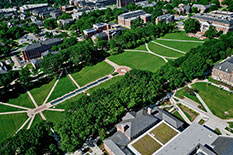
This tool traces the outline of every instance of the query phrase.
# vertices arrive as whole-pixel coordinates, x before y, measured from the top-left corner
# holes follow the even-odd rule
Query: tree
[[[199,13],[198,8],[197,7],[193,7],[192,10],[193,13]]]
[[[73,17],[69,14],[67,13],[62,13],[62,15],[58,17],[58,20],[62,19],[65,20]]]
[[[48,29],[54,29],[58,26],[57,25],[56,19],[48,19],[44,21],[44,27]]]
[[[62,54],[58,53],[59,54],[54,54],[54,55],[50,53],[50,54],[47,55],[40,64],[40,66],[44,73],[48,74],[52,74],[56,73],[61,70],[63,62],[64,62]]]
[[[211,39],[217,36],[218,32],[214,26],[210,26],[208,30],[205,32],[205,36],[210,39]]]
[[[52,123],[46,123],[44,120],[28,130],[23,129],[11,138],[7,139],[7,140],[0,144],[0,154],[17,154],[21,155],[26,154],[34,155],[39,154],[52,154],[56,155],[63,154],[61,150],[59,148],[51,130],[52,125],[50,124]]]
[[[22,85],[26,88],[29,88],[32,84],[31,83],[30,72],[27,68],[23,68],[23,69],[19,71],[19,77],[21,85]]]
[[[186,33],[191,33],[189,32],[194,33],[200,30],[200,25],[199,21],[195,20],[197,19],[192,19],[191,18],[187,19],[184,23],[184,28]]]

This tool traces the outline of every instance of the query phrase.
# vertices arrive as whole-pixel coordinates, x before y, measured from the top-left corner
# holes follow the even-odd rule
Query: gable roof
[[[125,129],[125,134],[129,137],[131,138],[134,137],[141,132],[152,125],[153,125],[159,121],[160,120],[151,115],[147,114],[147,111],[144,109],[142,109],[136,113],[127,113],[123,120],[123,121],[116,125],[120,128],[124,127]]]
[[[232,57],[221,63],[216,64],[214,67],[214,68],[222,71],[230,74],[233,72],[233,55]]]

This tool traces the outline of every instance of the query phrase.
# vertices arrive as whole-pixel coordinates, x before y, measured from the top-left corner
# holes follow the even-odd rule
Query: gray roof
[[[122,128],[123,125],[125,129],[125,133],[128,137],[132,138],[139,134],[140,132],[145,131],[148,127],[152,127],[154,125],[158,122],[161,121],[155,117],[146,113],[148,112],[144,109],[142,109],[136,113],[132,113],[127,115],[127,119],[125,116],[123,119],[123,121],[116,125],[120,128]],[[134,119],[133,117],[134,115]]]
[[[126,147],[125,146],[131,141],[121,132],[119,131],[117,132],[112,136],[109,138],[107,139],[110,139],[116,144],[120,146]]]
[[[93,24],[93,26],[98,27],[102,27],[107,25],[104,23],[96,23],[98,24]]]
[[[218,135],[213,132],[210,130],[199,124],[194,122],[193,124],[192,124],[181,133],[174,139],[170,142],[165,145],[162,149],[157,152],[156,151],[156,155],[168,155],[173,154],[182,155],[187,154],[191,151],[192,151],[194,147],[195,147],[199,144],[203,145],[207,144],[211,144],[213,142],[217,139]]]
[[[172,115],[168,112],[161,109],[157,107],[155,107],[154,109],[153,107],[152,114],[152,115],[161,120],[163,120],[170,124],[172,126],[177,129],[181,128],[184,124],[184,123]]]
[[[114,143],[111,139],[108,139],[104,140],[105,145],[109,146],[107,147],[110,148],[113,153],[117,155],[125,155],[125,153]]]
[[[133,11],[119,15],[118,17],[124,18],[125,19],[135,17],[137,17],[141,15],[146,14],[146,12],[142,10],[135,10],[137,11]]]
[[[233,16],[228,14],[224,15],[224,13],[220,14],[222,15],[218,14],[214,15],[216,14],[205,13],[201,13],[203,14],[196,14],[193,16],[191,17],[197,19],[201,19],[209,21],[213,21],[221,23],[228,24],[232,25],[233,23]]]
[[[54,38],[50,39],[40,42],[28,45],[25,49],[25,51],[34,50],[32,49],[41,48],[43,44],[44,45],[48,46],[48,45],[56,43],[62,41],[62,39],[58,38]]]
[[[222,71],[230,74],[233,72],[233,56],[231,57],[225,61],[221,63],[219,63],[214,66],[214,68]]]
[[[94,28],[89,28],[91,29],[86,29],[82,31],[88,33],[94,32],[98,31]]]
[[[233,138],[231,137],[225,137],[221,136],[219,137],[210,145],[214,146],[214,150],[217,154],[224,155],[232,155],[233,151]]]

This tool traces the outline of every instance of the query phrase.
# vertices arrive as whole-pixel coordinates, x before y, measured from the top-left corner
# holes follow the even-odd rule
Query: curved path
[[[151,42],[153,43],[166,48],[180,53],[185,54],[187,53],[185,52],[180,50],[174,49],[176,48],[169,47],[165,45],[152,41]]]

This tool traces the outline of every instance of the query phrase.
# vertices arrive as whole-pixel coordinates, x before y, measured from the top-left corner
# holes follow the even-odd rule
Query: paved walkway
[[[29,110],[30,108],[20,106],[6,103],[0,102],[0,104],[7,106],[8,106],[20,109]]]
[[[31,119],[27,128],[28,129],[30,129],[31,126],[35,117],[35,114]]]
[[[125,74],[131,70],[131,68],[127,66],[121,66],[117,64],[106,58],[104,61],[110,65],[114,68],[114,72],[118,72],[120,75],[124,75]]]
[[[48,95],[44,101],[43,104],[47,104],[46,103],[54,90],[56,86],[59,81],[61,76],[62,76],[63,72],[62,70],[60,74],[58,77],[58,78],[51,89]]]
[[[46,110],[53,111],[58,111],[62,112],[66,110],[62,109],[53,109],[50,108]]]
[[[66,68],[65,70],[68,76],[76,86],[77,88],[81,88],[80,87],[78,84],[68,72]]]
[[[14,114],[21,113],[26,113],[28,111],[15,111],[11,112],[4,112],[0,113],[0,115]]]
[[[117,64],[106,58],[104,61],[113,67],[114,67],[115,71],[116,70],[121,67]]]
[[[36,102],[33,97],[29,91],[27,91],[27,93],[33,103],[35,107],[39,107],[38,106]]]
[[[22,125],[16,132],[17,133],[26,125],[31,118],[30,116]]]
[[[158,45],[172,50],[180,53],[186,54],[186,52],[180,50],[170,47],[167,46],[153,41],[150,41],[153,43]]]
[[[172,97],[176,99],[181,103],[186,106],[202,115],[203,117],[208,119],[206,123],[204,124],[213,130],[215,130],[217,128],[220,130],[223,135],[228,135],[226,134],[230,135],[229,134],[229,132],[224,129],[227,127],[228,127],[228,123],[214,115],[199,109],[200,108],[195,107],[186,100],[181,99],[175,96]],[[230,134],[231,135],[233,135],[233,134]]]
[[[209,108],[203,100],[198,93],[194,92],[195,95],[204,107],[208,113],[212,114],[213,116],[213,114]],[[192,87],[189,83],[188,86],[189,88],[193,88]]]
[[[197,43],[204,43],[204,41],[199,41],[189,40],[185,40],[171,39],[165,39],[159,38],[155,40],[157,40],[171,41],[175,42],[173,41],[178,42],[184,42]]]
[[[163,56],[159,55],[155,53],[150,50],[147,43],[146,44],[146,48],[148,51],[148,52],[161,58],[167,63],[169,61]]]

